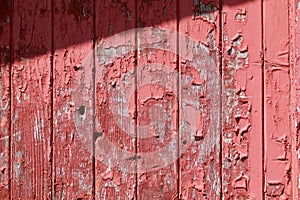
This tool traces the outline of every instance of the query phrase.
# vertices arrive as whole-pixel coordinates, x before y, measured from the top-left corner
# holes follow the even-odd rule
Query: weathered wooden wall
[[[296,0],[38,0],[0,0],[0,199],[299,199],[299,179],[300,81],[299,49],[300,45],[300,1]],[[161,39],[151,46],[146,46],[153,36]],[[108,56],[111,62],[103,65],[101,56]],[[154,27],[159,29],[142,29],[147,27]]]

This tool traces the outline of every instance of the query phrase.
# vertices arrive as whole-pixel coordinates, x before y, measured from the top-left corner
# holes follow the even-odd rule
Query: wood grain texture
[[[299,61],[300,32],[299,25],[300,1],[295,0],[117,0],[1,0],[0,5],[0,199],[299,199],[300,66]]]
[[[264,8],[263,12],[264,22],[264,78],[264,102],[265,106],[264,110],[265,114],[265,134],[264,139],[265,155],[264,159],[265,165],[265,199],[282,198],[291,198],[292,193],[291,182],[291,140],[292,136],[291,132],[290,115],[290,90],[291,84],[290,80],[289,51],[288,1],[264,1]],[[280,12],[280,17],[275,13]]]
[[[147,1],[137,0],[137,8],[138,28],[143,28],[137,32],[137,88],[137,134],[138,140],[137,153],[142,156],[138,161],[137,166],[138,174],[137,185],[138,189],[137,194],[137,199],[175,199],[179,198],[178,193],[178,133],[178,77],[179,73],[178,68],[176,32],[173,37],[158,30],[166,29],[170,31],[176,31],[177,27],[177,0],[163,1]],[[172,52],[172,48],[163,50],[155,47],[166,45],[166,44],[175,47]],[[143,29],[147,27],[154,27],[158,29],[149,32]],[[151,37],[161,38],[154,45],[151,41]],[[145,48],[145,44],[149,45],[149,48]]]
[[[135,73],[136,55],[135,50],[130,51],[136,44],[134,31],[127,34],[122,32],[129,31],[135,28],[136,21],[135,0],[123,1],[112,1],[106,0],[96,2],[96,25],[97,47],[96,51],[95,102],[96,119],[95,152],[96,164],[95,181],[95,199],[136,199],[136,159],[135,155],[136,151],[136,118],[132,117],[129,106],[129,102],[132,96],[130,91],[135,88]],[[133,106],[133,110],[136,108],[134,98],[131,102]],[[123,50],[128,48],[129,52],[124,54]],[[115,34],[119,38],[111,39]]]
[[[9,161],[10,143],[10,119],[11,115],[10,108],[11,104],[10,97],[11,92],[10,89],[11,63],[11,48],[12,50],[11,43],[11,5],[10,1],[1,1],[0,6],[0,120],[0,182],[0,199],[9,199],[9,183],[10,165]]]
[[[13,132],[11,140],[12,148],[12,158],[11,162],[12,170],[12,179],[11,198],[16,199],[22,198],[25,199],[47,199],[50,195],[51,178],[50,161],[50,143],[51,129],[50,125],[51,113],[51,98],[50,76],[51,68],[50,63],[51,39],[51,6],[50,1],[45,0],[36,2],[28,1],[14,1],[13,8],[13,44],[14,62],[12,70],[12,114]],[[37,53],[41,56],[31,57]]]
[[[299,82],[298,55],[297,56],[298,40],[297,36],[298,34],[298,11],[299,7],[297,1],[293,0],[290,0],[288,5],[289,11],[289,23],[288,21],[289,27],[289,50],[290,80],[291,84],[290,91],[290,113],[291,133],[292,137],[291,138],[291,175],[292,197],[294,199],[298,199],[299,195],[298,173],[299,171],[298,146],[298,142],[299,126],[298,128],[299,120],[299,115],[297,107],[299,106],[298,100],[299,96],[298,95]]]
[[[180,199],[221,199],[221,178],[220,169],[221,165],[220,154],[220,99],[221,95],[219,67],[219,53],[218,44],[220,31],[219,22],[219,1],[179,1],[179,33],[188,38],[180,37],[179,42],[180,60],[179,59],[180,75],[180,97],[179,106],[180,110],[179,114],[180,130],[180,166]]]
[[[291,118],[292,122],[290,127],[293,128],[292,147],[292,171],[291,176],[292,174],[293,198],[298,199],[300,194],[299,179],[300,164],[299,161],[299,147],[300,119],[300,76],[300,72],[299,53],[298,53],[300,45],[300,28],[299,23],[300,9],[300,5],[298,0],[290,0],[289,3],[290,12],[289,15],[290,44],[290,58],[291,74],[290,72],[291,80],[291,108],[293,114]]]
[[[94,5],[92,0],[69,0],[67,1],[54,1],[54,11],[53,44],[55,49],[54,56],[54,81],[53,85],[54,91],[53,116],[53,132],[54,136],[53,151],[53,163],[54,199],[92,199],[93,195],[93,164],[91,144],[91,140],[93,133],[93,84],[92,71],[91,62],[93,65],[93,57],[89,57],[93,51],[94,17]],[[85,130],[79,130],[77,126],[81,123],[85,124]],[[77,82],[87,74],[90,78]],[[89,99],[89,101],[81,102],[82,99]],[[78,101],[83,104],[77,105]],[[67,44],[75,44],[70,46]],[[80,96],[77,94],[81,92]]]
[[[229,1],[225,0],[222,12],[222,33],[223,55],[222,59],[223,85],[223,109],[222,121],[223,125],[222,130],[223,141],[222,148],[223,162],[222,167],[223,199],[263,199],[263,160],[263,109],[262,100],[263,96],[262,77],[262,64],[263,60],[262,53],[262,26],[261,1],[259,0],[238,4],[239,1]]]

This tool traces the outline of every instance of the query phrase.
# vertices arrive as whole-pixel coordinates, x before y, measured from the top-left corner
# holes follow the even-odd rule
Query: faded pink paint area
[[[283,0],[276,1],[264,1],[264,76],[265,80],[264,85],[264,134],[264,156],[265,186],[265,199],[280,198],[289,198],[292,196],[291,175],[291,149],[292,135],[290,119],[290,113],[289,109],[290,105],[290,90],[291,84],[290,80],[289,49],[289,23],[288,25],[289,13],[288,2]],[[276,14],[280,12],[280,16]]]
[[[299,138],[300,128],[300,64],[299,59],[300,59],[299,55],[300,41],[300,26],[299,22],[300,12],[300,0],[292,0],[289,2],[290,10],[289,22],[290,34],[290,52],[291,78],[291,106],[292,106],[291,110],[293,114],[291,117],[291,127],[293,131],[292,144],[292,174],[291,172],[292,177],[291,179],[293,187],[293,198],[298,200],[300,193],[300,184],[299,180],[300,176],[300,164],[299,159],[300,149],[300,142]]]

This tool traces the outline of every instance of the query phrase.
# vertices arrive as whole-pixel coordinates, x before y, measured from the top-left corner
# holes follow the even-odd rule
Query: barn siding
[[[37,1],[6,0],[0,2],[0,116],[0,199],[209,199],[299,199],[299,102],[299,27],[298,22],[300,1],[296,0],[212,0],[193,1],[173,0],[158,1],[142,0],[43,0]],[[149,33],[131,29],[144,27],[165,28],[180,32],[172,38],[166,37],[157,44],[162,46],[169,42],[176,52],[169,52],[165,49],[143,49],[143,42],[158,33],[156,28]],[[122,53],[122,47],[132,47],[133,51],[126,53],[108,65],[102,66],[98,56],[105,50],[99,48],[100,43],[106,45],[106,51]],[[125,31],[126,41],[104,42]],[[160,158],[155,152],[168,146],[169,156]],[[121,157],[119,153],[112,154],[111,150],[125,152],[133,157]],[[148,139],[142,137],[145,131],[147,126],[152,134]],[[188,128],[194,122],[198,126]]]

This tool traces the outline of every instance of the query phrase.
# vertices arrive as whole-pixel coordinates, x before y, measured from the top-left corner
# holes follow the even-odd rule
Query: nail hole
[[[76,72],[77,71],[82,69],[82,66],[75,66],[77,65],[73,66],[73,68]]]
[[[78,110],[80,115],[84,115],[85,113],[85,106],[81,105]]]

